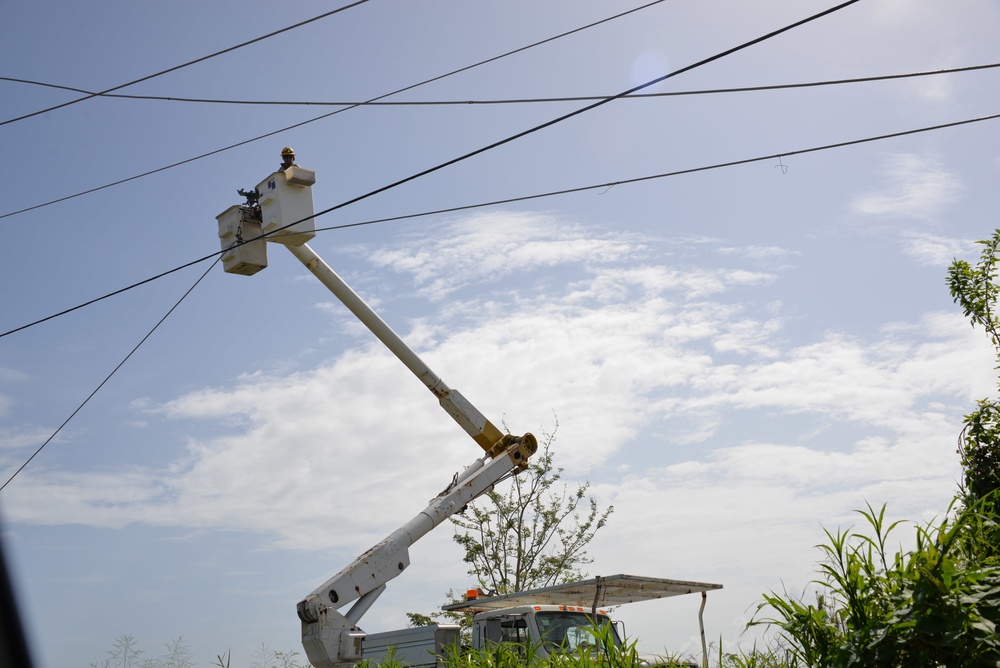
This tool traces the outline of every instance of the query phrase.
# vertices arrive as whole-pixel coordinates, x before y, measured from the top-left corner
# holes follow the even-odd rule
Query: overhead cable
[[[5,125],[69,106],[137,84],[208,60],[275,36],[363,4],[370,0],[356,0],[355,2],[287,27],[213,53],[161,71],[96,93],[92,93],[76,99],[0,122],[0,126]]]
[[[415,106],[452,106],[579,102],[605,99],[608,95],[570,96],[522,98],[408,101],[287,101],[241,100],[141,95],[113,94],[105,96],[126,99],[233,105],[314,106],[396,106],[400,107]],[[622,96],[622,99],[640,99],[754,92],[819,87],[893,80],[975,71],[1000,67],[1000,63],[993,63],[936,70],[796,83],[645,93],[638,93]],[[64,89],[86,93],[85,90],[52,84],[0,76],[0,80]]]
[[[325,227],[316,228],[316,232],[338,230],[468,210],[521,202],[600,189],[606,189],[621,185],[625,185],[701,172],[771,160],[779,160],[783,158],[856,145],[975,123],[983,121],[1000,119],[1000,113],[987,116],[875,136],[755,157],[627,179],[564,189],[440,209]]]
[[[334,211],[371,197],[509,143],[597,108],[633,93],[733,54],[838,11],[856,3],[861,0],[848,0],[838,5],[739,45],[614,95],[607,97],[578,109],[522,131],[422,171],[343,202],[317,213],[320,215]]]
[[[515,134],[486,146],[371,191],[315,213],[311,217],[321,216],[384,192],[523,137],[601,106],[621,97],[632,93],[742,50],[856,3],[861,0],[848,0],[848,1],[722,52],[627,90],[541,124]],[[111,296],[110,294],[105,296],[0,334],[0,338],[78,309]],[[116,291],[117,294],[143,283],[149,282],[178,270],[174,269],[143,281],[138,284]],[[293,221],[268,233],[271,235],[302,221]],[[214,257],[221,253],[213,253],[187,264],[194,264]]]
[[[339,109],[310,119],[187,159],[83,191],[11,212],[0,214],[0,219],[9,217],[96,192],[173,168],[297,128],[332,116],[362,105],[358,104]],[[654,0],[654,1],[620,13],[504,53],[395,90],[370,99],[366,103],[374,102],[472,69],[581,31],[616,19],[660,3],[666,0]]]
[[[69,422],[111,378],[143,344],[207,275],[219,260],[225,251],[220,251],[195,262],[188,263],[184,266],[190,266],[195,263],[214,256],[216,260],[181,297],[143,338],[70,415],[0,487],[0,492],[24,469]],[[164,276],[179,269],[164,273],[160,275]],[[664,0],[656,0],[653,4]],[[154,279],[147,279],[144,283]]]
[[[318,228],[316,232],[338,230],[429,216],[558,196],[666,178],[806,154],[955,127],[991,120],[1000,119],[1000,114],[984,116],[963,120],[802,149],[798,149],[749,158],[678,170],[639,177],[570,188],[446,208]],[[7,331],[0,333],[0,338],[19,332],[154,281],[186,268],[219,256],[226,251],[217,251],[91,300]],[[297,220],[261,236],[266,237],[304,221]],[[331,209],[312,214],[314,218],[329,213]],[[260,239],[256,237],[246,242]]]
[[[72,412],[53,432],[0,487],[0,491],[6,488],[9,483],[30,464],[30,463],[62,430],[125,364],[201,282],[208,274],[218,261],[218,258],[184,293],[165,314],[97,386]]]

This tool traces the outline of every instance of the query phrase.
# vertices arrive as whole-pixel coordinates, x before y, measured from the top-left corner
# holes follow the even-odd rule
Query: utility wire
[[[286,101],[216,99],[141,95],[113,94],[104,96],[126,99],[233,105],[312,106],[445,106],[522,104],[590,101],[604,99],[608,95],[488,99],[408,101]],[[638,93],[622,96],[622,99],[638,99],[752,92],[795,89],[894,80],[982,70],[1000,67],[1000,63],[941,69],[937,70],[796,83],[649,93]],[[69,90],[85,93],[89,91],[71,87],[0,76],[0,80]]]
[[[859,139],[738,160],[615,181],[484,202],[358,222],[316,228],[316,232],[338,230],[416,218],[539,199],[600,189],[606,189],[620,185],[624,185],[754,163],[845,147],[975,123],[983,121],[1000,119],[1000,114],[992,115]]]
[[[861,0],[848,0],[843,3],[729,49],[667,74],[598,101],[475,150],[361,195],[319,212],[318,215],[329,213],[399,186],[504,145],[602,106],[620,98],[649,87],[668,79],[718,60],[845,8]]]
[[[216,260],[209,267],[198,279],[181,297],[143,338],[108,375],[49,437],[10,477],[0,488],[1,492],[14,479],[69,422],[111,378],[145,342],[156,330],[173,312],[180,304],[208,274],[226,251],[221,251],[208,256],[205,259],[216,256]],[[272,234],[301,221],[295,221],[295,222],[273,231]],[[161,277],[178,270],[179,268],[168,272],[164,272]],[[662,0],[657,0],[649,5],[664,1]],[[200,260],[184,265],[188,266],[202,260]],[[144,283],[155,279],[147,279]],[[363,3],[368,0],[362,0]],[[122,291],[115,291],[119,293]]]
[[[520,138],[608,103],[622,96],[632,93],[749,47],[854,4],[860,0],[848,0],[848,1],[722,52],[622,92],[616,96],[609,97],[486,146],[366,193],[313,214],[312,218],[329,213],[386,191]],[[0,334],[0,338],[76,310],[82,307],[111,296],[110,294]],[[177,268],[119,290],[116,294],[174,272]],[[267,236],[277,233],[302,221],[293,221],[270,232]],[[194,264],[211,258],[222,253],[214,253],[187,264]]]
[[[370,0],[358,0],[350,4],[295,24],[222,50],[129,82],[95,93],[88,94],[82,97],[44,109],[33,112],[0,122],[0,126],[12,123],[65,107],[103,95],[167,74],[239,49],[341,12],[368,2]]]
[[[65,427],[122,367],[152,335],[200,283],[208,274],[218,261],[217,258],[202,275],[184,293],[165,314],[116,366],[55,430],[0,487],[1,492],[22,471],[27,467],[30,463],[61,431]]]
[[[162,167],[63,197],[0,215],[0,219],[9,217],[99,191],[192,162],[266,138],[330,117],[362,105],[358,104],[321,115],[271,132]],[[372,103],[397,94],[458,74],[503,58],[616,19],[660,3],[666,0],[654,0],[654,1],[612,16],[559,34],[507,52],[395,90],[373,98],[365,103]]]
[[[593,185],[449,208],[321,228],[317,228],[316,232],[336,230],[401,220],[524,201],[664,178],[804,154],[947,128],[1000,118],[1000,114],[988,116],[843,142],[700,167]],[[110,379],[208,274],[225,251],[220,251],[145,280],[63,312],[66,313],[125,291],[210,258],[218,256],[216,260],[133,349],[53,433],[10,477],[0,488],[0,492],[22,471]],[[1,337],[61,315],[57,314],[0,335]],[[260,239],[256,238],[243,243]]]
[[[220,251],[202,257],[127,286],[86,302],[13,329],[0,334],[0,338],[26,329],[83,308],[154,281],[192,266],[221,255],[227,251]]]
[[[1000,113],[986,116],[841,142],[765,155],[761,156],[621,180],[465,205],[318,228],[316,232],[338,230],[454,212],[520,202],[630,184],[742,165],[823,151],[966,125],[986,121],[1000,119]],[[141,286],[186,268],[221,255],[227,251],[217,251],[169,270],[70,308],[4,332],[0,333],[1,338],[32,327]],[[302,219],[253,239],[247,239],[246,243],[270,236],[287,227],[302,223]],[[326,210],[312,215],[316,218],[330,211]]]

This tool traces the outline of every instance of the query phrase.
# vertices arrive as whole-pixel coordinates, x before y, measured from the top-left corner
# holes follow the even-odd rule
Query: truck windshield
[[[595,646],[595,639],[593,632],[595,625],[594,620],[587,613],[558,611],[560,612],[538,612],[535,617],[541,637],[546,646],[553,647],[558,646],[572,652],[579,647]],[[621,642],[609,618],[599,614],[596,621],[599,625],[610,632],[616,645],[620,646]]]

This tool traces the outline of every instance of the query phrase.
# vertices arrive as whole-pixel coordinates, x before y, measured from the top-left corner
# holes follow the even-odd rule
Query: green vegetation
[[[524,668],[529,665],[535,668],[650,668],[650,664],[641,657],[634,642],[618,642],[613,630],[607,626],[587,629],[593,636],[593,641],[579,644],[576,648],[550,647],[544,653],[538,645],[519,643],[497,643],[481,651],[471,651],[460,648],[452,648],[443,661],[443,668]],[[692,664],[679,659],[665,658],[656,664],[656,668],[686,667]],[[398,665],[387,668],[400,668]]]
[[[963,484],[941,520],[915,527],[915,549],[905,553],[887,551],[888,537],[901,523],[885,524],[885,508],[860,510],[868,531],[827,531],[814,604],[774,593],[765,596],[754,622],[778,630],[778,638],[767,652],[755,653],[767,665],[816,668],[945,666],[952,668],[1000,665],[1000,635],[995,627],[1000,620],[1000,529],[997,522],[1000,485],[1000,404],[996,399],[983,399],[966,419],[957,447],[963,469]],[[982,327],[990,338],[1000,363],[1000,321],[996,314],[1000,286],[997,282],[997,256],[1000,243],[1000,228],[987,240],[977,242],[984,248],[977,266],[955,259],[948,272],[948,284],[952,297],[975,327]],[[740,657],[730,657],[732,666],[747,665]]]
[[[886,552],[887,537],[900,524],[884,525],[884,509],[859,511],[868,524],[868,532],[827,532],[827,542],[820,546],[825,554],[816,602],[807,604],[793,598],[769,594],[760,609],[768,608],[773,615],[755,622],[779,628],[787,666],[846,667],[996,666],[1000,661],[1000,639],[994,626],[1000,619],[1000,570],[990,544],[995,522],[980,505],[950,509],[945,520],[916,528],[916,548],[907,554]]]
[[[558,487],[563,469],[554,467],[552,447],[558,427],[557,421],[551,433],[543,433],[541,448],[531,459],[527,470],[514,477],[504,493],[493,490],[466,510],[466,514],[452,517],[451,522],[461,530],[453,538],[464,550],[464,561],[470,565],[469,573],[485,591],[503,594],[568,582],[585,576],[581,569],[592,561],[587,557],[586,548],[598,530],[604,527],[614,507],[601,510],[594,498],[588,495],[589,483],[580,484],[571,490],[566,486]]]
[[[463,560],[470,566],[468,573],[481,591],[498,595],[567,582],[586,577],[582,567],[592,562],[585,549],[599,529],[604,527],[614,509],[610,506],[601,510],[594,498],[588,495],[589,483],[583,483],[571,488],[559,484],[564,469],[554,466],[552,448],[558,428],[558,419],[552,431],[543,433],[539,450],[532,456],[528,468],[505,485],[506,492],[489,491],[462,513],[449,519],[458,528],[453,538],[464,550]],[[422,626],[444,621],[468,628],[469,616],[460,612],[423,614],[407,612],[409,626]],[[465,600],[452,589],[445,594],[447,602]]]
[[[193,668],[197,665],[192,659],[190,650],[184,640],[179,637],[163,644],[166,652],[156,657],[147,656],[135,637],[130,635],[122,635],[114,642],[111,649],[106,652],[107,657],[99,662],[89,664],[90,668]],[[294,651],[288,652],[274,651],[262,643],[254,652],[248,668],[308,668],[308,664],[299,663],[296,659],[300,653]],[[217,657],[210,665],[220,668],[231,668],[230,651],[228,650]]]
[[[977,409],[966,417],[965,427],[961,435],[959,448],[964,474],[964,492],[968,502],[989,504],[988,511],[993,512],[997,491],[1000,487],[1000,406],[995,399],[984,399],[977,402]],[[1000,286],[997,282],[997,256],[1000,245],[1000,230],[996,230],[991,239],[978,242],[984,247],[978,264],[974,267],[964,260],[955,260],[949,269],[948,278],[949,289],[954,301],[962,307],[964,315],[969,318],[973,327],[980,326],[986,331],[997,353],[998,366],[1000,363],[1000,321],[996,314]]]

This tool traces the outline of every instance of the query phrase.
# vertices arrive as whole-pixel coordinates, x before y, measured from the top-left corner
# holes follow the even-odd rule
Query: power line
[[[21,331],[75,311],[149,283],[210,259],[221,255],[226,251],[218,251],[160,273],[99,297],[10,330],[0,333],[0,338]]]
[[[667,74],[598,101],[480,148],[374,190],[319,212],[319,216],[342,208],[399,186],[504,145],[592,110],[633,93],[733,54],[845,8],[861,0],[848,0],[843,3],[796,22]]]
[[[239,49],[341,12],[368,2],[370,0],[358,0],[350,4],[295,24],[222,50],[129,82],[95,93],[47,108],[26,114],[0,122],[0,126],[12,123],[65,107],[122,89],[167,74]]]
[[[622,185],[723,168],[843,147],[947,128],[1000,118],[1000,113],[988,116],[837,143],[700,167],[617,181],[469,205],[321,228],[317,228],[316,232],[344,229],[374,224],[511,203]],[[225,251],[220,251],[127,287],[63,312],[66,313],[125,291],[210,258],[218,258],[212,264],[134,348],[49,437],[10,477],[0,488],[0,492],[22,471],[110,379],[208,274]],[[0,334],[0,338],[60,315],[57,314],[31,324]],[[295,221],[289,225],[294,225],[302,221]]]
[[[736,52],[853,4],[860,0],[849,0],[844,3],[814,15],[695,63],[627,90],[617,96],[610,97],[526,130],[489,145],[468,153],[384,186],[313,214],[313,218],[329,213],[457,163],[600,106],[620,97],[632,93]],[[0,338],[66,314],[125,291],[157,279],[179,270],[178,267],[114,292],[0,334]],[[293,221],[270,232],[267,236],[277,233],[302,221]],[[214,253],[190,262],[185,267],[214,257],[221,253]]]
[[[70,415],[8,479],[0,488],[0,492],[13,480],[70,421],[131,357],[173,312],[180,304],[201,282],[218,262],[225,250],[214,254],[202,259],[216,256],[216,260],[208,268],[140,341]],[[302,221],[296,221],[271,232],[271,234]],[[178,268],[164,273],[159,276],[164,276],[180,269]],[[657,0],[648,6],[664,0]],[[189,266],[201,260],[184,265]],[[144,283],[154,279],[147,279]],[[92,303],[99,300],[92,300]],[[115,293],[123,292],[120,290]]]
[[[604,99],[606,95],[490,99],[410,101],[291,101],[242,100],[142,95],[112,94],[104,97],[128,99],[233,105],[307,106],[347,106],[351,107],[366,106],[447,106],[524,104],[539,103],[580,102]],[[926,71],[795,83],[648,93],[638,93],[622,96],[622,99],[639,99],[769,91],[841,85],[903,79],[975,71],[1000,67],[1000,63],[994,63]],[[53,84],[0,76],[0,80],[70,90],[87,94],[86,90]]]
[[[984,121],[1000,119],[1000,113],[987,116],[864,138],[836,143],[726,162],[621,180],[502,199],[396,216],[325,227],[316,228],[317,232],[338,230],[468,210],[521,202],[600,189],[607,189],[613,187],[743,165],[845,147],[960,126]]]
[[[218,261],[218,258],[184,293],[165,314],[97,386],[55,430],[0,487],[0,492],[22,471],[27,467],[30,463],[84,407],[151,336],[201,282],[208,274]]]
[[[181,161],[73,194],[0,215],[2,219],[89,194],[157,173],[226,151],[330,117],[362,105],[358,104],[331,112],[267,133]],[[660,3],[666,0],[655,0],[643,5],[533,43],[504,53],[395,90],[373,98],[365,103],[373,103],[387,97],[419,87],[524,51],[625,16]]]
[[[852,140],[802,149],[798,149],[749,158],[633,178],[595,184],[446,208],[318,228],[315,231],[331,231],[442,214],[577,193],[708,171],[817,152],[961,126],[1000,118],[999,114],[985,116]],[[186,268],[221,255],[224,251],[218,251],[73,307],[1,333],[0,338],[16,333],[154,281]],[[266,237],[304,221],[298,220],[261,236]],[[314,218],[329,213],[329,209],[313,214]]]
[[[475,156],[571,118],[608,103],[614,100],[742,50],[856,3],[860,0],[848,0],[848,1],[722,52],[627,90],[617,95],[606,98],[473,151],[343,202],[313,214],[313,218],[335,211]],[[0,334],[0,338],[60,316],[167,275],[181,269],[178,267],[99,298]],[[277,233],[302,221],[293,221],[270,232],[267,236]],[[222,254],[217,252],[183,265],[189,266]]]

